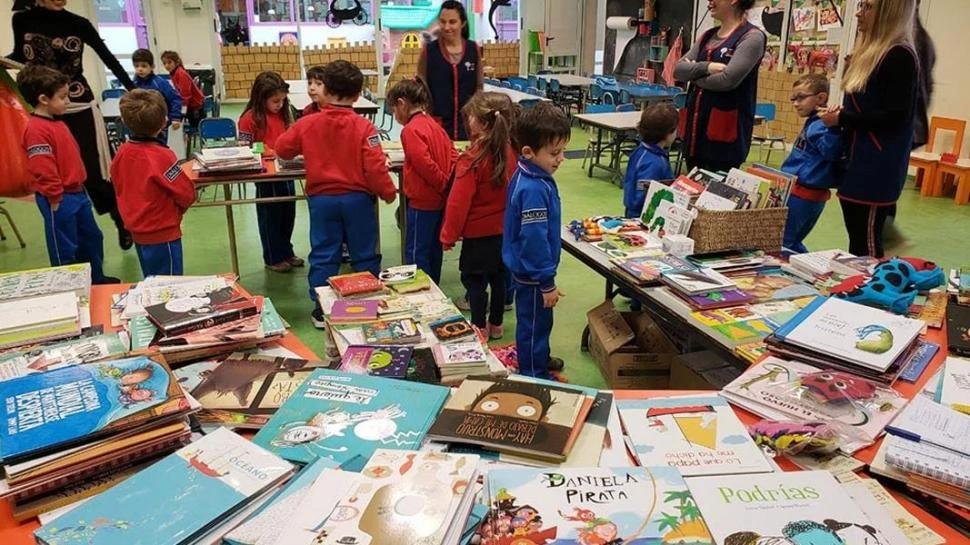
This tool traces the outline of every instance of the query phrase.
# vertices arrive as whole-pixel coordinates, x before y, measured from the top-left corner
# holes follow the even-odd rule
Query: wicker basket
[[[694,252],[700,254],[731,250],[750,249],[757,249],[769,252],[779,252],[782,247],[784,230],[788,212],[788,208],[769,208],[765,209],[720,211],[696,209],[697,215],[692,224],[689,235],[694,241]]]

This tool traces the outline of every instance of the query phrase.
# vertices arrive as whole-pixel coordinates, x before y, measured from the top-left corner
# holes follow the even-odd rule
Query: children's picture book
[[[425,434],[448,395],[449,388],[415,382],[403,381],[318,368],[301,384],[252,440],[258,444],[293,462],[307,463],[321,457],[329,457],[341,464],[356,455],[369,457],[375,448],[419,448]]]
[[[441,545],[454,542],[462,532],[472,501],[471,488],[476,478],[478,456],[430,452],[378,449],[361,472],[358,484],[345,493],[322,528],[320,545],[359,545],[414,544]]]
[[[758,303],[788,300],[820,295],[817,289],[797,278],[786,273],[779,269],[770,269],[751,273],[738,273],[728,275],[739,289],[751,295],[753,302]]]
[[[727,271],[752,268],[762,266],[766,261],[766,257],[763,251],[757,250],[734,250],[707,254],[696,254],[687,256],[686,260],[693,264],[696,268],[710,268],[721,271]]]
[[[713,329],[730,341],[747,343],[762,339],[767,335],[771,333],[771,329],[769,325],[761,319],[752,319],[754,320],[740,321],[712,326]]]
[[[253,429],[262,427],[276,411],[316,368],[325,365],[321,361],[243,353],[234,353],[224,360],[199,362],[177,369],[174,373],[182,387],[202,404],[203,409],[197,416],[200,423]]]
[[[333,276],[328,281],[329,285],[333,288],[340,297],[347,297],[382,291],[384,287],[383,283],[371,273],[366,271]]]
[[[705,188],[713,183],[720,183],[724,181],[726,173],[720,172],[716,172],[695,167],[685,176],[689,179],[697,182],[703,185]]]
[[[0,300],[18,299],[67,291],[73,292],[80,297],[86,298],[90,295],[91,283],[91,271],[89,262],[69,265],[0,273]]]
[[[187,407],[182,390],[168,366],[145,356],[100,363],[76,365],[42,373],[37,373],[0,382],[0,413],[5,424],[0,430],[0,459],[9,464],[56,450],[139,426],[158,418],[173,405]]]
[[[331,322],[340,323],[353,323],[373,321],[377,320],[380,306],[380,302],[376,300],[372,300],[338,299],[332,306],[329,318]]]
[[[440,367],[445,367],[449,365],[486,362],[486,356],[485,350],[480,342],[470,342],[440,343],[435,345],[432,349],[434,353],[436,361]]]
[[[271,489],[292,473],[294,466],[223,427],[208,434],[54,520],[34,532],[37,542],[46,545],[116,545],[136,542],[145,545],[178,545],[192,543],[225,518],[231,516]]]
[[[791,188],[795,181],[796,177],[780,170],[760,163],[756,163],[744,169],[748,172],[754,174],[771,181],[771,186],[769,190],[767,203],[762,208],[773,208],[786,206],[789,198]]]
[[[946,311],[948,304],[948,296],[946,292],[935,290],[925,295],[919,294],[914,301],[909,310],[908,317],[919,319],[925,323],[928,327],[936,329],[942,328],[946,317]]]
[[[791,320],[779,328],[775,334],[786,343],[806,348],[871,369],[885,371],[900,359],[919,335],[924,325],[921,321],[898,316],[885,311],[836,298],[818,297]]]
[[[716,395],[703,396],[682,396],[637,400],[617,400],[617,406],[634,453],[642,466],[674,466],[685,476],[771,472],[773,468],[752,439],[725,399]]]
[[[854,257],[853,255],[838,249],[832,249],[798,254],[794,254],[789,257],[789,263],[796,268],[815,276],[820,276],[828,274],[832,272],[832,262],[841,258]]]
[[[380,272],[379,278],[384,284],[389,285],[409,281],[414,279],[417,271],[417,266],[412,264],[389,267]]]
[[[560,469],[552,471],[541,469],[497,469],[488,471],[485,488],[489,510],[478,530],[481,545],[502,545],[514,543],[540,543],[552,545],[595,544],[654,545],[668,543],[714,545],[705,522],[705,516],[701,514],[681,474],[673,467],[655,467],[600,467]]]
[[[431,322],[428,326],[431,331],[438,340],[442,342],[451,342],[475,336],[475,331],[471,324],[460,313],[452,316]]]
[[[644,204],[640,215],[640,219],[643,225],[650,227],[658,215],[660,204],[664,202],[675,203],[682,208],[686,209],[690,202],[690,194],[673,188],[670,186],[659,181],[651,180],[644,180],[637,183],[648,182],[647,192],[645,196]]]
[[[725,183],[710,183],[693,205],[697,208],[712,210],[733,210],[741,208],[747,200],[747,195],[745,192],[730,186]]]
[[[767,201],[768,188],[771,182],[755,174],[733,168],[729,171],[725,180],[725,184],[739,190],[744,191],[747,195],[747,202],[744,207],[747,208],[763,208]]]
[[[415,347],[412,353],[411,360],[408,367],[406,380],[411,381],[438,385],[441,381],[441,375],[440,370],[435,360],[432,349],[427,347]]]
[[[755,319],[762,317],[749,306],[737,306],[720,309],[702,310],[692,312],[691,316],[706,326],[710,327]]]
[[[69,340],[42,347],[32,347],[27,350],[19,349],[0,355],[0,381],[29,374],[57,369],[65,366],[95,361],[123,353],[128,350],[127,342],[116,332]]]
[[[680,191],[688,195],[693,198],[700,195],[704,190],[706,186],[699,182],[691,179],[686,176],[682,175],[676,178],[671,184],[671,189]]]
[[[325,525],[339,502],[349,491],[357,487],[364,478],[361,474],[333,469],[323,469],[302,496],[274,539],[268,540],[266,545],[316,545],[326,538]]]
[[[694,211],[673,202],[663,201],[658,205],[656,214],[652,221],[646,225],[650,234],[662,239],[663,237],[671,235],[688,235],[695,215]]]
[[[695,294],[727,289],[735,287],[735,283],[730,279],[713,269],[696,269],[698,270],[676,271],[670,271],[662,274],[663,281],[672,287],[683,293],[690,294]]]
[[[898,378],[905,381],[915,383],[921,376],[940,348],[939,344],[934,343],[920,339],[915,350]]]
[[[78,297],[75,293],[69,291],[45,295],[40,295],[14,300],[0,301],[0,348],[14,347],[30,343],[56,340],[79,335],[81,331]]]
[[[399,318],[401,319],[384,320],[363,324],[362,329],[363,339],[366,344],[377,344],[381,345],[390,344],[414,344],[420,342],[421,338],[421,333],[415,321],[410,318]]]
[[[339,370],[352,373],[402,379],[406,377],[408,365],[411,359],[413,347],[409,346],[368,346],[352,345],[347,348],[342,357]]]
[[[798,362],[788,361],[771,356],[750,367],[722,390],[722,395],[732,403],[767,419],[785,420],[839,422],[844,427],[850,427],[852,431],[845,433],[843,452],[851,453],[869,444],[881,435],[887,424],[892,421],[907,402],[892,390],[877,386],[868,381],[839,371],[823,370]]]
[[[584,420],[593,402],[576,389],[515,380],[475,378],[466,378],[452,395],[430,429],[429,437],[438,441],[476,444],[492,450],[512,452],[561,462],[565,460],[572,446],[574,428]]]
[[[401,294],[416,293],[430,289],[433,283],[425,271],[418,269],[412,279],[401,281],[394,283],[389,286],[392,291]]]
[[[880,530],[871,525],[871,519],[857,506],[829,471],[797,471],[757,475],[735,475],[689,479],[687,485],[717,545],[731,545],[736,543],[847,544],[893,545]]]
[[[693,294],[682,294],[675,292],[687,301],[693,308],[704,310],[738,306],[752,302],[752,297],[747,292],[737,289],[731,288]]]
[[[261,299],[245,296],[237,286],[233,285],[203,294],[171,299],[163,303],[146,306],[145,310],[152,323],[167,335],[179,335],[256,315],[261,305]]]
[[[659,281],[662,274],[666,272],[694,270],[694,266],[682,259],[668,254],[660,254],[650,256],[632,257],[616,261],[616,266],[636,280],[638,284],[645,284]]]
[[[944,365],[943,378],[941,383],[939,403],[963,413],[970,414],[970,360],[954,357],[948,357]]]
[[[948,348],[950,352],[962,356],[970,356],[970,306],[959,304],[948,304],[946,311],[947,335]]]

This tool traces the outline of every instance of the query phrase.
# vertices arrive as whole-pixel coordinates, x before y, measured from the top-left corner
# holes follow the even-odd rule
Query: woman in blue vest
[[[674,79],[689,82],[685,121],[681,127],[688,168],[698,167],[710,170],[726,170],[740,166],[747,158],[753,131],[759,66],[765,51],[766,38],[762,31],[747,21],[744,13],[754,5],[754,0],[709,0],[710,14],[722,24],[705,32],[675,66]]]
[[[484,85],[480,49],[476,43],[469,40],[469,33],[467,13],[460,1],[448,0],[442,3],[439,13],[439,37],[424,47],[419,61],[418,74],[429,86],[432,97],[432,114],[442,125],[452,140],[467,140],[466,128],[460,114],[462,107]]]
[[[855,47],[842,81],[844,96],[842,105],[834,105],[821,112],[819,117],[826,126],[840,126],[843,130],[843,153],[838,194],[849,239],[849,252],[859,256],[883,257],[883,229],[887,217],[894,208],[906,180],[909,156],[914,135],[914,120],[917,108],[920,67],[912,36],[916,6],[916,0],[859,0],[857,13],[858,31]]]

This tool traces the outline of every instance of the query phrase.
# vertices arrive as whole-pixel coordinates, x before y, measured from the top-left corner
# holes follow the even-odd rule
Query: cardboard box
[[[652,319],[644,313],[617,311],[611,301],[607,301],[587,312],[590,333],[588,350],[599,365],[608,384],[614,389],[667,389],[669,384],[671,362],[678,352],[675,346]]]
[[[719,390],[741,374],[741,370],[736,368],[731,362],[724,360],[721,356],[709,351],[701,351],[676,356],[671,367],[670,376],[670,388],[681,390]]]

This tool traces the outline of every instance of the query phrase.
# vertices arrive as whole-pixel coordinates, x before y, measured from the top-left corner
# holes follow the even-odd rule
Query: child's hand
[[[448,251],[452,250],[455,246],[455,244],[453,243],[442,243],[442,248],[444,251]]]
[[[543,304],[544,308],[554,308],[561,298],[566,295],[558,289],[553,290],[542,294],[543,298]]]
[[[708,73],[711,75],[722,72],[727,68],[727,64],[715,62],[710,62],[708,65]]]
[[[392,164],[391,160],[389,156],[385,156],[385,164],[388,169],[390,169],[392,165]]]
[[[54,212],[58,211],[60,204],[60,202],[56,202],[58,203],[51,204],[50,208],[52,212]]]
[[[180,121],[174,121],[173,123],[172,121],[171,128],[174,130],[178,130],[181,128],[181,124],[182,125]]]
[[[381,198],[383,199],[385,203],[389,204],[393,203],[396,197],[396,194],[392,194],[388,197]]]

